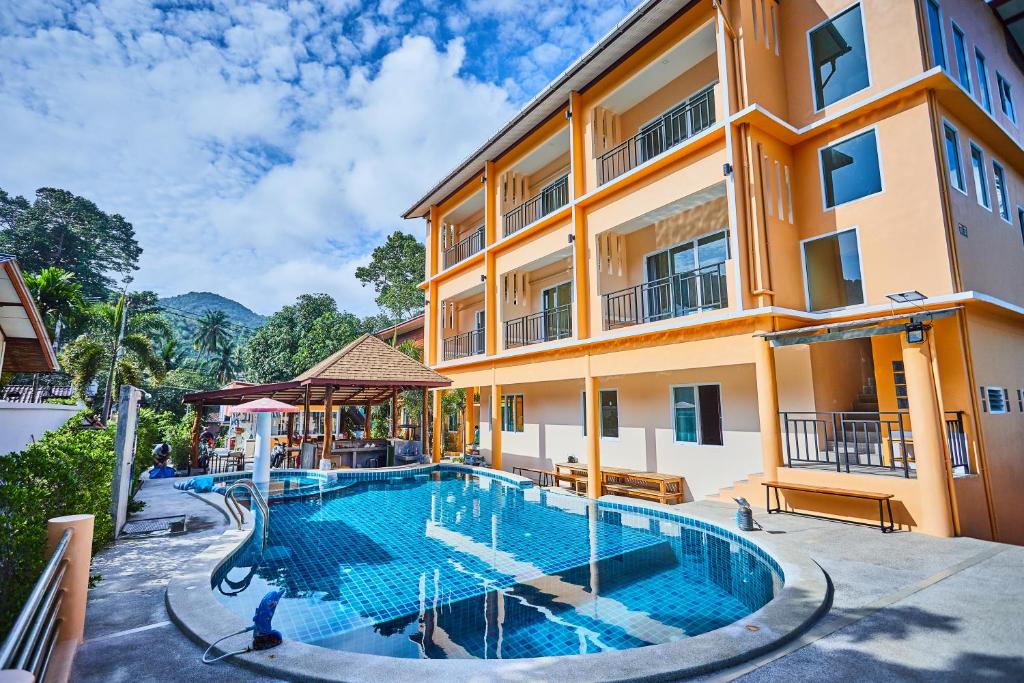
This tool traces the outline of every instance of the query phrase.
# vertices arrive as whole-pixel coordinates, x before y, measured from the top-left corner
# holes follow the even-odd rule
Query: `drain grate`
[[[167,532],[173,534],[185,532],[186,519],[186,515],[175,515],[177,516],[137,519],[126,522],[122,528],[121,535],[141,535],[162,532]]]

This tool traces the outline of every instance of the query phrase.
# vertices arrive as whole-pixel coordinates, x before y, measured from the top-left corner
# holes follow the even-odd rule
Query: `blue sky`
[[[352,275],[385,234],[398,227],[420,236],[421,221],[403,222],[399,214],[445,172],[494,132],[509,116],[635,6],[637,0],[438,0],[361,2],[335,0],[253,3],[240,0],[55,2],[0,2],[0,188],[28,196],[39,186],[58,186],[88,197],[108,211],[121,213],[134,224],[145,252],[135,286],[169,294],[206,289],[227,295],[262,313],[270,313],[305,291],[328,291],[346,308],[362,314],[376,313],[371,294]]]

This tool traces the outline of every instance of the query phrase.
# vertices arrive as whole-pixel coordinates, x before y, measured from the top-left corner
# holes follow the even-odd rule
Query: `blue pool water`
[[[689,525],[669,516],[593,504],[579,498],[509,485],[485,476],[437,471],[404,479],[364,482],[272,505],[268,545],[260,552],[254,541],[234,556],[214,578],[214,592],[226,606],[248,619],[267,590],[280,589],[284,592],[273,624],[289,638],[340,650],[413,658],[514,658],[588,653],[645,646],[690,637],[731,623],[764,606],[782,586],[777,566],[764,552],[717,528],[695,522]]]

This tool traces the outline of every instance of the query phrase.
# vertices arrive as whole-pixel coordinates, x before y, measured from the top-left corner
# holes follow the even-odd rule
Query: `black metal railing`
[[[643,128],[635,135],[598,157],[598,184],[602,185],[670,149],[715,124],[714,84],[691,97],[686,101]]]
[[[785,453],[788,467],[817,466],[847,473],[892,474],[908,478],[915,477],[914,446],[908,411],[855,412],[851,411],[803,412],[781,412]],[[954,468],[960,468],[963,473],[970,472],[962,412],[947,412],[945,416],[946,436]]]
[[[483,250],[484,246],[484,229],[482,225],[470,235],[444,250],[443,255],[443,267],[448,268],[466,259]]]
[[[516,232],[545,216],[568,204],[568,173],[543,188],[533,197],[526,200],[505,213],[503,219],[503,235],[507,236]]]
[[[9,669],[29,671],[34,675],[36,681],[44,681],[57,640],[62,620],[60,613],[62,603],[66,596],[61,584],[68,567],[68,562],[65,558],[73,533],[73,529],[69,528],[64,531],[44,569],[0,648],[0,670]]]
[[[603,295],[604,323],[606,329],[610,329],[678,317],[701,311],[719,309],[728,305],[725,263],[723,262],[680,273]]]
[[[570,337],[572,333],[571,314],[571,303],[511,320],[505,322],[505,348],[513,348],[531,344],[562,339]]]
[[[443,360],[450,360],[484,353],[484,337],[483,330],[479,329],[475,329],[465,333],[459,334],[449,337],[443,339]]]

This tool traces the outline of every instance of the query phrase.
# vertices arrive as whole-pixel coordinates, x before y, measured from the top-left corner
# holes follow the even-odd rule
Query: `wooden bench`
[[[766,507],[769,514],[788,512],[781,507],[779,496],[779,489],[804,493],[811,493],[877,501],[879,512],[879,527],[883,533],[894,531],[894,522],[891,505],[892,494],[871,492],[847,489],[770,481],[766,481],[761,484],[766,487]],[[771,506],[770,495],[773,488],[775,492],[775,508]],[[883,505],[888,514],[889,522],[887,526],[885,523],[885,514],[883,510]]]
[[[537,476],[537,484],[540,486],[544,486],[546,481],[552,484],[555,482],[556,472],[538,468],[522,466],[516,466],[512,468],[512,474],[518,474],[525,477],[527,472],[535,473]]]
[[[667,504],[682,502],[683,497],[683,493],[678,491],[669,491],[663,492],[656,488],[652,488],[632,485],[611,483],[613,484],[605,484],[603,488],[606,493],[621,495],[629,497],[635,497],[655,500],[660,503]]]

